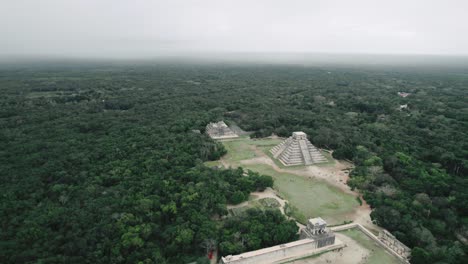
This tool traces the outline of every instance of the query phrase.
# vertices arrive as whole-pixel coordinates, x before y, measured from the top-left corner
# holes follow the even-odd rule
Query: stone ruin
[[[399,255],[404,258],[407,259],[409,258],[411,253],[411,249],[405,245],[397,239],[391,233],[386,230],[382,230],[381,232],[380,230],[378,237],[381,242],[382,242],[394,251]]]
[[[308,220],[306,228],[302,229],[300,233],[300,238],[309,238],[314,239],[317,243],[317,248],[319,248],[335,244],[335,234],[331,230],[327,228],[327,224],[322,218],[318,217]]]
[[[326,223],[322,218],[318,217],[318,218],[309,219],[307,226],[300,231],[300,240],[284,244],[252,251],[237,255],[230,255],[221,258],[220,263],[223,264],[245,264],[282,263],[291,261],[328,251],[342,248],[345,245],[335,237],[334,233],[328,228]]]
[[[401,97],[405,98],[410,95],[412,94],[405,92],[398,92],[398,95]]]
[[[223,139],[236,138],[239,136],[231,130],[225,123],[224,121],[220,121],[216,123],[209,123],[206,127],[206,133],[213,139]]]
[[[274,158],[278,159],[282,164],[286,166],[301,165],[311,165],[317,163],[326,162],[326,159],[314,145],[307,139],[307,135],[303,132],[293,132],[292,136],[288,138],[281,143],[270,150]]]

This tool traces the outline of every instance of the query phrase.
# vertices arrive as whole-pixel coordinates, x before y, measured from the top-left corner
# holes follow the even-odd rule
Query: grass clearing
[[[225,147],[227,151],[227,153],[224,158],[230,162],[233,163],[238,164],[242,160],[250,159],[256,157],[256,155],[253,149],[247,142],[247,141],[251,141],[250,139],[246,138],[240,138],[238,139],[226,141],[222,141],[222,142]]]
[[[359,204],[355,197],[349,194],[344,193],[340,189],[330,185],[324,181],[312,178],[308,178],[289,173],[275,171],[270,165],[262,164],[241,164],[240,161],[250,159],[257,157],[255,150],[256,147],[271,157],[269,150],[276,145],[283,141],[280,139],[250,139],[247,135],[238,139],[222,141],[228,152],[224,158],[226,162],[236,167],[240,166],[246,169],[266,175],[272,176],[275,179],[274,188],[278,190],[281,196],[289,201],[291,208],[292,216],[302,223],[305,223],[308,218],[320,216],[326,220],[329,224],[340,224],[347,220],[346,215],[352,213]],[[324,153],[327,159],[331,159],[330,153]],[[294,167],[287,167],[287,169],[294,169]],[[295,166],[303,168],[305,166]],[[273,159],[278,164],[279,162]]]
[[[272,176],[275,180],[275,187],[290,203],[294,207],[299,210],[293,210],[292,215],[300,222],[305,223],[308,218],[320,216],[326,220],[330,224],[336,224],[341,223],[346,220],[345,215],[352,212],[359,204],[354,196],[344,193],[339,189],[330,185],[323,181],[315,179],[310,179],[292,174],[277,172],[268,165],[260,164],[256,165],[243,165],[244,168],[266,175]]]
[[[255,154],[255,146],[260,146],[270,149],[281,142],[281,139],[252,139],[247,135],[240,137],[236,139],[225,140],[221,141],[226,149],[227,153],[224,157],[228,162],[237,166],[240,166],[240,161],[254,158],[258,155]]]
[[[340,231],[339,233],[347,236],[354,240],[358,243],[363,247],[369,250],[370,254],[365,264],[400,264],[401,262],[399,259],[389,253],[383,248],[357,228],[353,228],[348,230]]]

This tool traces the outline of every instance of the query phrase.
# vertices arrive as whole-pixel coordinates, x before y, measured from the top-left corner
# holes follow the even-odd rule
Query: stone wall
[[[227,264],[250,264],[273,263],[289,261],[299,258],[305,257],[335,249],[340,248],[344,246],[342,242],[336,239],[335,235],[326,227],[327,225],[325,221],[322,218],[318,217],[317,218],[309,219],[306,227],[301,229],[300,234],[301,240],[296,241],[289,243],[275,246],[254,251],[247,252],[239,255],[230,255],[222,258],[220,263]]]
[[[260,264],[281,263],[309,256],[344,247],[344,244],[338,240],[332,245],[320,248],[317,248],[317,241],[310,239],[304,239],[285,244],[249,252],[239,255],[223,257],[219,263],[225,264]]]
[[[379,240],[386,244],[389,247],[400,255],[407,258],[410,256],[411,252],[410,248],[409,248],[397,239],[391,233],[386,230],[384,230],[379,232],[379,237],[378,235]]]

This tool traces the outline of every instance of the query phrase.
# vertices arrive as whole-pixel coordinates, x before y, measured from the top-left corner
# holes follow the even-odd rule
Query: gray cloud
[[[235,0],[231,1],[215,0],[170,0],[164,1],[124,0],[3,0],[0,4],[0,55],[45,55],[101,57],[136,57],[205,52],[312,52],[349,53],[452,54],[468,54],[468,17],[465,13],[468,8],[468,1],[462,0],[355,0],[351,1],[343,0],[282,0]]]

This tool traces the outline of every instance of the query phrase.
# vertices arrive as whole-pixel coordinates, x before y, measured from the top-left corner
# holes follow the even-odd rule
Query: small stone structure
[[[231,130],[225,123],[224,121],[220,121],[216,123],[209,123],[206,127],[206,133],[213,139],[223,139],[236,138],[239,136]]]
[[[410,95],[410,93],[404,92],[398,92],[398,95],[401,97],[405,98]]]
[[[300,238],[313,238],[317,243],[317,247],[320,248],[326,246],[333,245],[335,242],[335,237],[334,233],[329,230],[325,221],[322,218],[318,217],[317,218],[309,219],[306,228],[302,229],[300,233]]]
[[[274,263],[281,263],[313,255],[332,250],[338,249],[344,247],[344,244],[335,237],[331,230],[326,227],[326,222],[321,217],[315,218],[309,220],[307,226],[300,231],[301,239],[297,241],[258,250],[248,252],[238,255],[231,255],[221,258],[220,264],[251,264]]]
[[[278,159],[282,164],[286,166],[299,165],[311,165],[317,163],[326,162],[326,159],[314,145],[307,139],[307,135],[303,132],[293,132],[292,136],[288,138],[281,143],[269,151],[273,154],[273,157]]]
[[[381,232],[380,230],[378,237],[380,241],[381,241],[401,256],[406,259],[408,259],[411,253],[411,249],[405,245],[397,239],[389,232],[386,230],[382,230]]]

